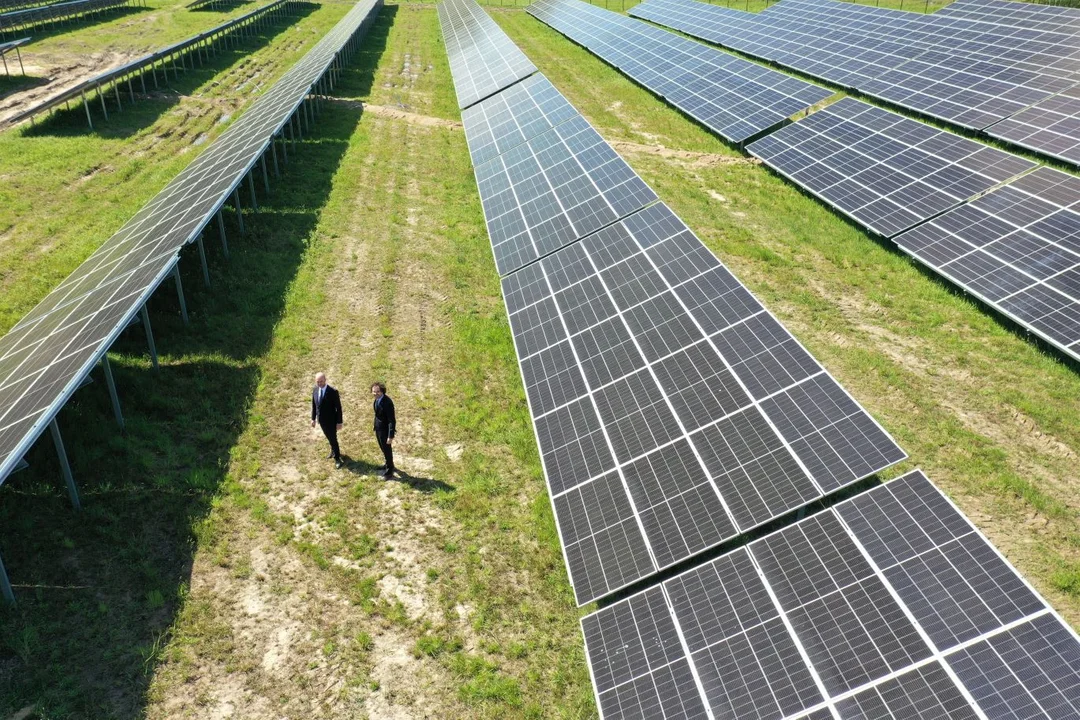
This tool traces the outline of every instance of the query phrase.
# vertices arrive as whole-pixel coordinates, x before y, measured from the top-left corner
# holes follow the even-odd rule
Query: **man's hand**
[[[314,428],[316,424],[316,421],[312,420],[314,421],[311,421],[311,427]]]
[[[337,431],[338,430],[340,430],[343,428],[343,424],[342,423],[338,423],[336,426]]]
[[[386,444],[388,445],[392,445],[394,438],[390,437],[388,439],[387,437]]]

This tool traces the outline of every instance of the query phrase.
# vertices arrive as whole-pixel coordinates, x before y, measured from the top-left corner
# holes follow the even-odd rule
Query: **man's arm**
[[[384,411],[386,415],[386,420],[388,432],[388,438],[393,438],[395,435],[396,420],[395,407],[392,400],[388,396],[384,396]]]
[[[317,407],[315,397],[315,391],[313,390],[311,394],[311,420],[313,427],[315,423],[317,416]]]
[[[339,426],[343,425],[343,410],[341,401],[340,396],[340,392],[336,391],[335,393],[336,405],[335,411],[336,413],[336,424]]]

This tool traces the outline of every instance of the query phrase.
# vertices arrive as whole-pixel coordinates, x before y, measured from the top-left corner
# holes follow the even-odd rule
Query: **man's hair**
[[[386,387],[384,383],[380,382],[375,382],[371,384],[371,388],[378,387],[382,393],[386,394]]]

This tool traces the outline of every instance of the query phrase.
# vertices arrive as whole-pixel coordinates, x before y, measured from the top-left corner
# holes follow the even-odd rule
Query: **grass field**
[[[230,220],[230,262],[210,243],[212,288],[203,289],[196,258],[181,262],[192,323],[183,327],[168,284],[150,303],[162,368],[153,371],[137,328],[123,336],[111,355],[128,424],[125,436],[115,430],[103,381],[81,390],[59,416],[86,509],[72,513],[47,439],[29,454],[30,467],[0,487],[0,549],[21,602],[0,612],[0,718],[28,707],[39,718],[503,718],[588,718],[596,715],[574,606],[556,537],[433,4],[388,4],[309,138],[239,236]],[[886,475],[922,466],[1073,625],[1080,623],[1079,374],[1008,325],[722,142],[519,9],[492,15],[598,130],[899,441],[913,458]],[[327,4],[169,101],[147,99],[91,134],[63,115],[43,130],[0,133],[0,329],[7,329],[149,198],[301,53],[349,7]],[[402,419],[395,451],[407,476],[386,484],[371,473],[380,460],[367,423],[367,389],[373,378],[386,380]],[[346,469],[334,470],[321,437],[307,425],[308,393],[315,370],[325,370],[344,396]]]

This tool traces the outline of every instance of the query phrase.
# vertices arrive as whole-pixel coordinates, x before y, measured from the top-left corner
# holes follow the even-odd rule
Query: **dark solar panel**
[[[463,111],[462,119],[474,166],[479,166],[561,123],[580,115],[543,75],[537,74]]]
[[[576,115],[474,168],[498,271],[505,275],[639,209],[656,199],[656,195],[580,115]]]
[[[1033,162],[847,97],[832,105],[749,145],[747,150],[786,177],[876,233],[889,238],[1035,166]]]
[[[1036,103],[1016,114],[989,127],[985,130],[989,135],[1076,165],[1080,165],[1080,85]]]
[[[1080,178],[1044,166],[1013,182],[895,238],[898,247],[1069,354],[1080,359]]]
[[[366,0],[358,4],[294,66],[183,171],[0,340],[0,481],[8,476],[27,449],[177,261],[179,251],[198,236],[230,194],[265,153],[277,132],[287,123],[343,49],[372,24],[382,0]]]
[[[757,15],[690,0],[649,0],[630,9],[631,14],[859,91],[921,113],[973,129],[983,129],[1073,86],[1080,78],[1080,44],[1075,33],[1061,27],[1036,31],[982,19],[909,13],[832,0],[782,0]]]
[[[665,205],[657,204],[640,211],[504,278],[503,290],[546,475],[578,601],[584,604],[790,511],[904,458],[903,451],[721,264]]]
[[[620,690],[658,685],[658,669],[689,660],[699,699],[716,718],[850,718],[912,720],[1014,717],[1055,719],[1080,717],[1080,640],[972,525],[918,470],[585,617],[581,623],[603,718],[642,717],[639,707],[615,701]],[[655,717],[680,716],[681,708],[692,704],[687,687],[679,697],[649,706]]]
[[[831,91],[626,17],[577,0],[541,0],[530,5],[527,11],[581,45],[727,140],[738,143],[773,127],[831,95]]]
[[[463,109],[536,72],[536,68],[474,0],[444,0],[437,6],[459,105]]]

